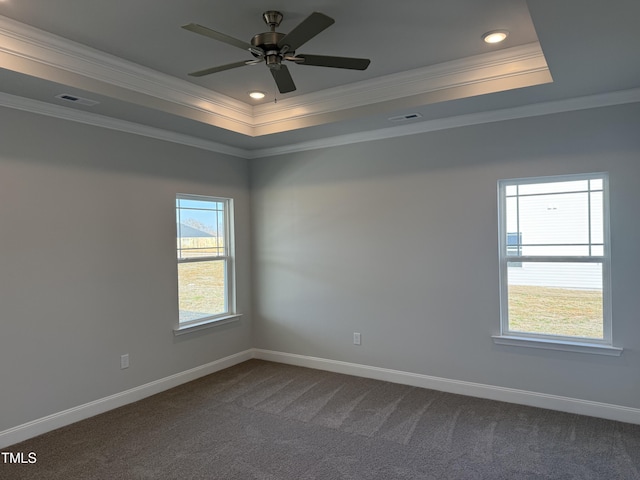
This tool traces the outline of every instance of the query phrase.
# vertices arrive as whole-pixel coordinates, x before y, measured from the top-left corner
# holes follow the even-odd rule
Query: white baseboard
[[[243,362],[253,358],[391,382],[459,394],[602,418],[640,425],[640,409],[547,394],[449,379],[358,364],[302,355],[259,349],[249,349],[209,363],[100,399],[47,416],[0,432],[0,448],[4,448],[50,431],[125,405]]]
[[[629,423],[640,424],[640,409],[579,399],[515,389],[449,379],[370,366],[314,357],[259,349],[254,349],[254,358],[305,367],[408,385],[441,391],[500,401],[614,420]]]
[[[4,448],[50,431],[134,402],[229,367],[253,358],[253,350],[249,349],[197,367],[106,397],[41,418],[0,432],[0,448]]]

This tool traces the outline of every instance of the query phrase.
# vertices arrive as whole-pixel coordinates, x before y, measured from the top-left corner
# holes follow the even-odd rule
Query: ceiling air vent
[[[388,120],[395,123],[409,121],[418,119],[422,117],[422,115],[418,113],[412,113],[408,114],[402,115],[388,118]]]
[[[61,99],[70,102],[78,104],[85,106],[93,106],[99,104],[100,102],[84,98],[69,94],[58,94],[55,98]]]

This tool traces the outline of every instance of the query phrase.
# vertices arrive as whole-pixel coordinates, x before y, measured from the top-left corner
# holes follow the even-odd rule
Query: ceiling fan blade
[[[199,77],[231,69],[247,65],[255,64],[254,61],[248,60],[250,61],[242,61],[224,65],[220,66],[214,67],[209,68],[187,74],[190,76]]]
[[[288,69],[285,65],[281,65],[279,70],[271,69],[271,72],[280,93],[285,94],[296,90],[295,84]]]
[[[334,23],[335,20],[319,12],[314,12],[304,20],[278,42],[278,47],[282,49],[285,45],[289,47],[287,51],[293,51],[314,37]]]
[[[300,65],[306,65],[346,69],[363,70],[367,69],[370,63],[370,59],[331,56],[299,54],[289,60],[291,60]]]
[[[200,25],[193,23],[182,26],[183,29],[211,38],[245,50],[254,51],[257,53],[265,54],[261,50],[244,41],[235,38]]]

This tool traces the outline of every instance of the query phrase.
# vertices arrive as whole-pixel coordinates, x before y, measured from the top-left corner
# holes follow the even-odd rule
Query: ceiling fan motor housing
[[[271,31],[257,34],[251,39],[251,44],[265,52],[264,56],[266,65],[272,69],[279,70],[283,56],[277,43],[286,35],[279,32]],[[259,57],[259,55],[253,52],[251,52],[255,57]],[[288,52],[286,53],[293,54],[293,52]]]

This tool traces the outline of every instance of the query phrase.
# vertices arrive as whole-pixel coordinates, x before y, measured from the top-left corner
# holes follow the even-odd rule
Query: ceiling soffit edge
[[[4,107],[70,121],[157,139],[241,158],[251,158],[248,150],[201,138],[120,119],[85,111],[0,92],[0,107]]]
[[[235,147],[217,142],[109,117],[0,92],[0,106],[82,123],[185,145],[205,150],[246,159],[254,159],[338,146],[467,126],[588,109],[635,103],[640,103],[640,88],[521,106],[450,117],[343,135],[280,146],[252,150]]]
[[[485,80],[493,75],[493,78],[549,69],[538,42],[521,46],[483,54],[375,78],[287,99],[278,100],[278,104],[262,104],[254,107],[254,120],[257,125],[267,124],[271,119],[290,117],[293,110],[305,109],[315,113],[324,113],[342,108],[349,107],[396,99],[402,97],[462,84]]]
[[[368,107],[366,114],[377,113],[392,109],[396,100],[395,108],[409,108],[447,100],[550,82],[552,78],[540,46],[538,42],[529,44],[385,76],[324,90],[279,101],[275,104],[265,104],[254,107],[254,126],[259,134],[276,133],[294,128],[298,121],[302,127],[326,123],[321,117],[319,121],[311,117],[329,116],[328,121],[336,121],[351,117],[349,110]],[[433,92],[449,92],[439,95],[427,95]]]
[[[531,104],[508,108],[492,110],[422,121],[409,124],[388,127],[372,130],[347,134],[281,146],[250,150],[247,158],[255,159],[319,149],[418,134],[461,127],[540,116],[557,114],[567,112],[635,103],[640,103],[640,88],[631,89],[559,100]]]
[[[22,59],[49,66],[85,77],[146,95],[170,101],[176,104],[222,117],[227,117],[235,122],[252,126],[252,106],[221,94],[177,78],[137,64],[5,17],[0,15],[0,52]],[[11,64],[0,66],[17,71]],[[19,73],[32,74],[28,70]]]
[[[61,79],[81,77],[86,81],[77,81],[74,86],[171,113],[249,136],[258,136],[352,118],[366,106],[368,114],[392,108],[394,100],[405,99],[430,103],[429,97],[422,94],[450,89],[457,91],[445,99],[460,98],[474,94],[474,90],[459,88],[465,86],[475,86],[475,92],[486,93],[491,90],[490,83],[509,78],[511,88],[531,85],[531,79],[519,83],[517,79],[547,71],[546,81],[552,80],[539,43],[510,48],[334,88],[282,100],[277,103],[253,106],[172,76],[164,74],[4,17],[0,15],[0,55],[0,61],[8,58],[2,67],[51,80],[57,80],[46,76],[56,69],[66,73]],[[399,108],[406,106],[406,101],[398,103]],[[501,89],[506,82],[497,82]],[[488,84],[483,88],[476,88],[483,83]]]

